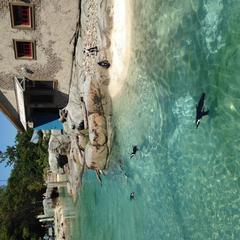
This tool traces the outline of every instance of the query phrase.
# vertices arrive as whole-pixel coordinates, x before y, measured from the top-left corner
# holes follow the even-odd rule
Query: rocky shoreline
[[[64,130],[60,132],[53,129],[49,143],[50,167],[53,173],[62,173],[57,164],[59,155],[66,155],[68,159],[68,166],[64,170],[70,179],[72,191],[70,191],[75,199],[76,191],[74,186],[78,186],[82,183],[80,177],[85,167],[97,171],[106,169],[108,165],[108,156],[111,148],[112,136],[112,114],[111,99],[108,93],[109,76],[108,69],[103,67],[99,66],[98,62],[106,60],[110,61],[109,46],[110,48],[111,15],[112,3],[106,0],[100,2],[96,1],[90,1],[83,0],[81,7],[81,27],[76,44],[75,57],[73,64],[73,69],[72,78],[69,95],[69,101],[67,105],[61,112],[60,117],[64,126]],[[95,47],[96,51],[90,52],[87,49]]]
[[[56,178],[65,178],[64,184],[67,188],[68,192],[72,197],[74,202],[76,202],[78,191],[82,184],[82,179],[84,172],[88,169],[96,171],[96,176],[101,183],[101,177],[102,171],[108,167],[108,159],[111,148],[113,135],[112,130],[112,112],[111,99],[108,92],[108,85],[110,81],[108,67],[97,64],[102,61],[111,63],[110,46],[110,37],[112,26],[113,3],[110,0],[94,1],[81,0],[80,16],[75,35],[75,45],[72,69],[72,76],[69,94],[69,101],[67,105],[60,113],[60,118],[63,123],[64,131],[52,130],[49,145],[49,161],[51,174],[56,175]],[[56,229],[70,229],[63,216],[64,208],[60,204],[55,209],[55,223]],[[66,238],[66,234],[69,230],[57,234],[57,239],[70,239],[70,235]]]

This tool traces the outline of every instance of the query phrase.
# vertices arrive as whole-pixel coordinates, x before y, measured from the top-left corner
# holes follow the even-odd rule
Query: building
[[[74,47],[72,39],[76,30],[76,26],[78,19],[79,10],[78,6],[80,0],[0,0],[0,30],[1,34],[0,51],[0,109],[13,123],[19,130],[23,130],[29,127],[36,128],[40,127],[58,118],[58,109],[63,108],[66,104],[68,100],[69,87],[71,79],[73,51]]]

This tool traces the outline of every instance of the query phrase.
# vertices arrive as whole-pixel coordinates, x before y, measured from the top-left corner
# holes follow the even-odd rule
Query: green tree
[[[43,211],[41,202],[43,192],[45,191],[43,175],[43,171],[48,165],[48,139],[40,139],[39,143],[35,144],[30,141],[33,131],[29,130],[23,133],[18,133],[16,137],[15,146],[8,147],[5,153],[0,152],[0,162],[4,162],[13,167],[7,186],[0,188],[0,239],[5,240],[14,239],[12,240],[31,239],[35,238],[37,239],[44,234],[43,230],[35,216]]]
[[[15,146],[8,146],[6,152],[4,152],[0,151],[0,163],[5,162],[7,166],[8,165],[13,165],[15,163],[16,159],[16,150]]]

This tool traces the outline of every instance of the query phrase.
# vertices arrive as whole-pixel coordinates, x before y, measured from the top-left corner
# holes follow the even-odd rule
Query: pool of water
[[[107,240],[120,240],[197,239],[240,239],[240,163],[239,158],[240,140],[239,136],[240,124],[240,83],[239,79],[240,59],[240,29],[238,24],[240,17],[240,0],[219,0],[132,0],[133,16],[132,57],[128,75],[120,94],[113,98],[113,109],[115,137],[111,157],[111,163],[107,175],[103,177],[103,187],[97,181],[94,173],[90,172],[85,174],[83,187],[80,191],[77,209],[77,220],[74,227],[74,239]],[[197,130],[195,126],[195,107],[202,92],[206,92],[206,109],[209,109],[209,116],[204,118]],[[137,145],[140,150],[132,159],[129,158],[133,145]],[[129,196],[134,191],[137,199],[130,201]]]

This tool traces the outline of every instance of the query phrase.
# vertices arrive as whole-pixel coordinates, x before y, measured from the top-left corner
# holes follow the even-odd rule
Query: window
[[[10,3],[10,8],[11,18],[12,28],[13,28],[32,29],[34,24],[33,17],[33,5],[29,4],[19,3]]]
[[[14,44],[15,58],[18,59],[32,60],[35,59],[35,42],[30,41],[18,40],[13,40]]]

